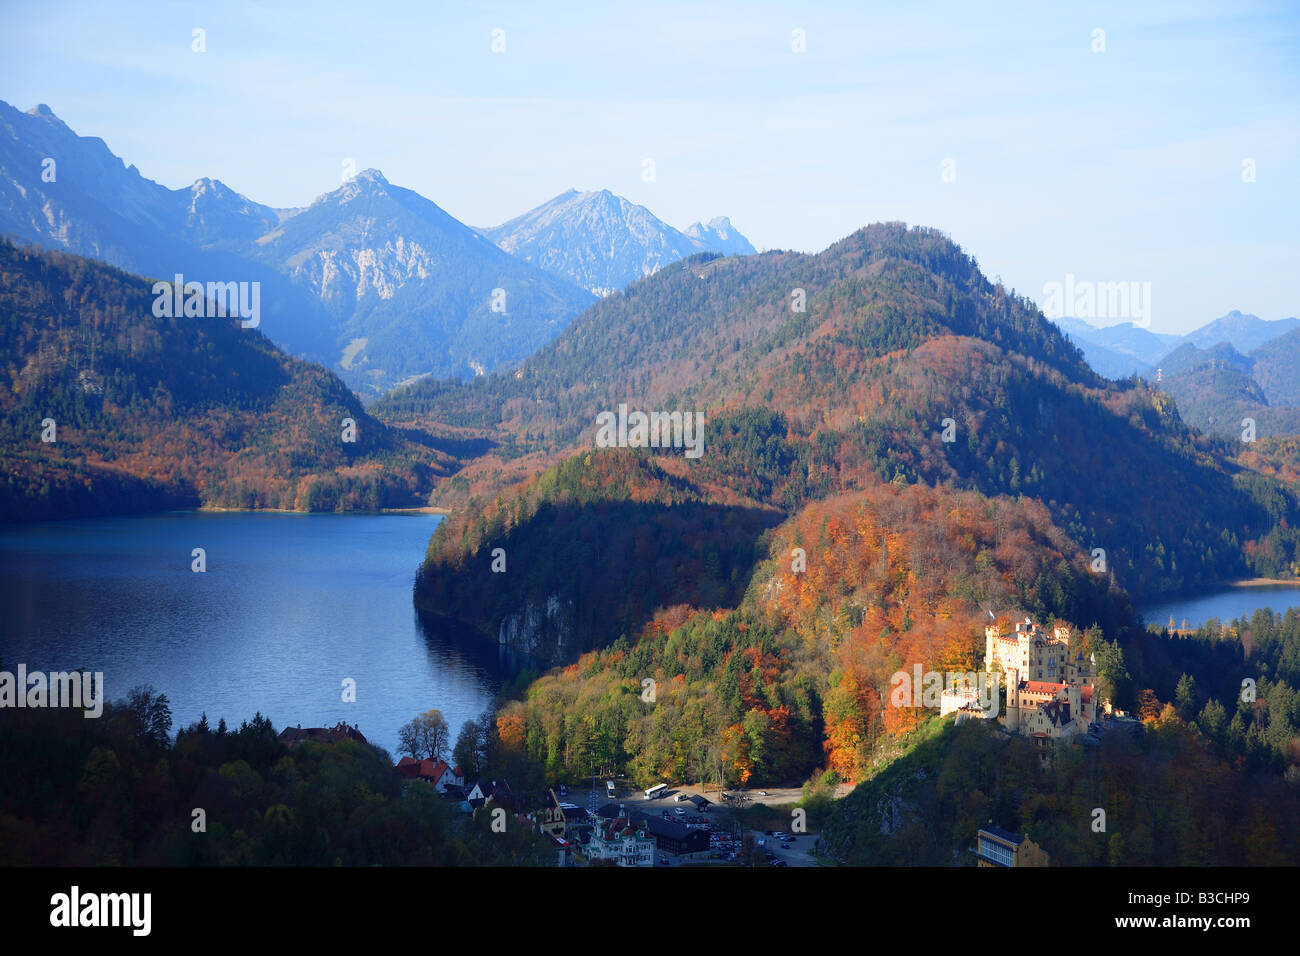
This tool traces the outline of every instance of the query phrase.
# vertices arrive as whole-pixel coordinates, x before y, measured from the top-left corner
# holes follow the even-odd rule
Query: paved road
[[[746,832],[753,834],[756,839],[761,838],[766,841],[766,845],[761,848],[764,852],[772,852],[777,858],[785,861],[789,867],[808,867],[821,865],[810,856],[810,852],[817,841],[817,834],[813,833],[798,834],[790,849],[782,849],[781,845],[782,841],[774,837],[767,836],[763,831],[751,830]]]

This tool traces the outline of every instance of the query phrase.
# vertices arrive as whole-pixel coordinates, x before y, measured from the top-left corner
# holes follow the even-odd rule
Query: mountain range
[[[1098,328],[1076,318],[1067,317],[1054,320],[1083,351],[1089,363],[1099,374],[1114,379],[1157,372],[1164,358],[1186,343],[1205,350],[1225,341],[1239,352],[1246,353],[1299,327],[1300,319],[1292,318],[1270,321],[1235,310],[1185,335],[1155,333],[1129,322]]]
[[[100,138],[78,136],[44,104],[24,113],[0,101],[0,234],[92,257],[143,276],[204,281],[260,282],[263,333],[293,354],[328,365],[362,396],[375,397],[398,383],[422,376],[467,377],[514,365],[555,336],[600,293],[611,292],[667,263],[705,248],[753,250],[724,217],[693,226],[694,236],[675,231],[644,210],[608,193],[571,194],[598,198],[553,209],[549,233],[525,229],[521,220],[534,221],[536,211],[492,231],[498,241],[487,240],[417,193],[389,183],[377,170],[365,170],[303,209],[278,209],[255,202],[216,179],[204,178],[175,191],[152,181],[114,155]],[[519,256],[502,250],[513,242]]]

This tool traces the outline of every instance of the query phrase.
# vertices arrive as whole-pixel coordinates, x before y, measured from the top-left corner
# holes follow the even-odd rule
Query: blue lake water
[[[1185,619],[1188,628],[1199,627],[1212,618],[1225,622],[1241,617],[1249,617],[1258,608],[1269,608],[1279,614],[1289,608],[1300,606],[1300,585],[1261,585],[1230,588],[1206,594],[1161,601],[1138,609],[1148,624],[1167,626],[1172,615],[1176,626],[1181,628]]]
[[[261,711],[276,727],[356,724],[369,741],[396,753],[398,727],[431,707],[442,710],[455,736],[464,720],[482,712],[512,668],[494,648],[472,635],[448,633],[418,619],[410,598],[414,574],[440,517],[425,515],[326,515],[176,512],[167,514],[53,522],[0,530],[0,656],[5,670],[102,670],[108,699],[120,699],[135,685],[148,683],[169,697],[177,730],[207,714],[213,727],[222,716],[233,726]],[[194,548],[206,549],[206,573],[191,571]],[[356,681],[356,703],[343,702],[343,680]]]

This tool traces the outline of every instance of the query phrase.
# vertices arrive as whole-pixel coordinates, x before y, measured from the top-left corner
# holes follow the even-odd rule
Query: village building
[[[695,807],[698,812],[703,813],[707,813],[712,802],[702,795],[691,795],[688,799]]]
[[[1047,867],[1050,863],[1050,856],[1025,835],[1015,834],[990,824],[978,830],[976,846],[973,851],[977,859],[977,867]]]
[[[396,766],[397,773],[405,779],[418,779],[430,783],[441,794],[459,797],[463,795],[465,781],[463,773],[458,766],[450,766],[444,761],[434,761],[429,759],[417,760],[408,756],[402,758]]]
[[[606,804],[597,811],[597,816],[603,820],[617,819],[621,815],[628,816],[634,824],[645,829],[654,842],[658,853],[681,857],[707,856],[710,849],[709,830],[699,827],[692,827],[677,821],[636,810],[628,811],[620,805]]]
[[[618,866],[629,867],[654,866],[656,845],[653,838],[644,827],[644,820],[634,821],[624,812],[616,818],[598,823],[587,846],[588,855],[594,860],[613,860]]]
[[[279,741],[289,747],[305,742],[320,743],[333,743],[345,740],[352,740],[366,745],[367,741],[357,728],[341,721],[332,728],[302,728],[301,725],[293,728],[285,728],[278,736]]]
[[[475,783],[466,790],[465,799],[474,810],[490,804],[502,806],[514,810],[514,797],[506,781],[488,780],[483,779]]]
[[[580,827],[587,822],[588,812],[577,805],[567,802],[561,802],[556,796],[555,791],[551,789],[543,806],[534,816],[539,830],[549,836],[571,841],[571,831]]]

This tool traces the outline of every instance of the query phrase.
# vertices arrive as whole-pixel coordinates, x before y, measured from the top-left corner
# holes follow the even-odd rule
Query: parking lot
[[[773,807],[791,806],[802,797],[802,790],[795,788],[727,792],[729,798],[725,803],[720,792],[712,790],[703,795],[713,804],[703,813],[685,798],[701,793],[697,786],[670,787],[656,799],[646,799],[641,790],[629,792],[620,787],[620,796],[612,800],[602,799],[601,804],[609,802],[621,804],[629,810],[674,820],[691,827],[707,828],[710,832],[710,858],[712,862],[732,862],[740,855],[741,843],[736,837],[737,824],[726,803],[734,801],[748,808],[760,803]],[[763,830],[749,828],[745,831],[762,842],[760,849],[769,865],[803,867],[820,865],[809,855],[817,841],[817,833],[791,834],[786,828],[784,840]],[[696,862],[669,857],[669,865]],[[673,799],[679,794],[683,795],[681,801]]]

